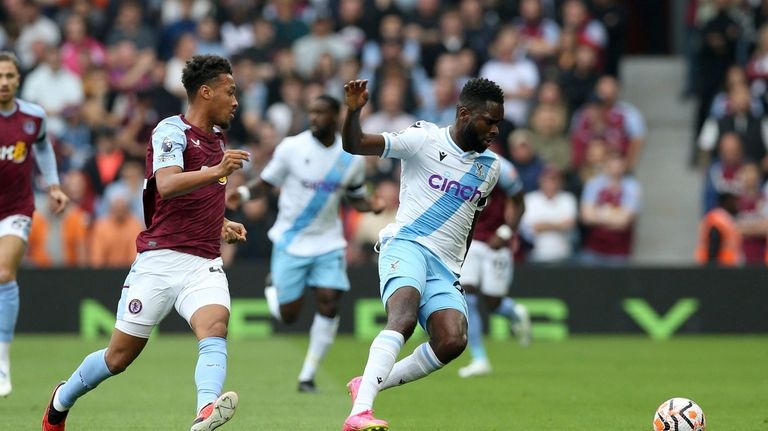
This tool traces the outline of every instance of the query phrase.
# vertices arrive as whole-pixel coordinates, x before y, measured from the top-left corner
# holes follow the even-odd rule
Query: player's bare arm
[[[226,205],[229,209],[234,210],[238,208],[242,204],[250,200],[262,198],[275,191],[275,187],[271,184],[258,177],[253,179],[244,185],[237,187],[237,189],[228,191],[226,198]]]
[[[238,150],[226,150],[222,160],[219,164],[209,169],[202,169],[198,171],[192,171],[184,172],[180,166],[171,166],[159,169],[155,172],[155,176],[158,192],[163,199],[167,199],[185,194],[204,186],[217,182],[220,178],[228,176],[237,170],[242,168],[244,162],[249,160],[249,155],[246,151]]]
[[[241,223],[235,222],[224,218],[221,235],[223,241],[229,244],[246,241],[247,230],[245,228]]]
[[[344,150],[352,154],[380,156],[383,152],[385,147],[385,141],[383,136],[376,134],[367,134],[363,133],[360,123],[360,113],[362,109],[368,101],[369,97],[369,93],[367,89],[368,80],[353,80],[344,85],[345,95],[345,103],[348,110],[342,126],[342,143]]]

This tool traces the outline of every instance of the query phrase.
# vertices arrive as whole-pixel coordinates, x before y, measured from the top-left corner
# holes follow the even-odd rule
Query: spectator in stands
[[[391,78],[380,83],[381,89],[379,104],[380,104],[380,109],[367,117],[363,122],[362,127],[367,133],[371,133],[392,132],[404,130],[416,122],[416,118],[404,111],[403,106],[403,95],[406,88],[406,83],[402,80],[395,78]]]
[[[526,54],[539,66],[541,73],[554,63],[555,56],[557,53],[560,36],[560,29],[557,23],[544,15],[542,0],[522,0],[520,3],[520,16],[514,20],[514,24],[518,29],[523,44],[526,48]]]
[[[105,65],[106,61],[106,51],[103,44],[89,34],[86,20],[83,16],[76,14],[71,14],[66,21],[64,29],[64,42],[61,47],[62,66],[79,77],[83,78],[87,70],[93,67],[100,67]]]
[[[19,27],[19,32],[15,44],[15,52],[17,53],[21,67],[25,72],[31,69],[44,59],[45,55],[45,47],[50,46],[58,46],[61,39],[61,33],[55,22],[42,13],[40,4],[34,0],[22,0],[17,14],[13,17]]]
[[[381,109],[381,94],[384,82],[388,80],[399,80],[406,87],[401,90],[402,108],[408,112],[413,112],[419,104],[419,97],[418,90],[425,91],[428,85],[426,73],[420,66],[408,63],[404,50],[404,40],[400,37],[383,39],[380,44],[382,61],[378,67],[365,74],[370,74],[369,85],[371,108],[376,109]]]
[[[88,227],[90,220],[90,215],[81,207],[87,198],[87,182],[83,174],[78,171],[71,171],[63,176],[62,188],[70,198],[70,202],[65,211],[57,215],[51,213],[51,205],[40,202],[36,207],[29,239],[28,258],[33,265],[40,267],[46,267],[54,265],[60,265],[72,267],[82,267],[87,266],[87,255]]]
[[[317,16],[311,26],[311,32],[307,35],[298,39],[293,45],[292,49],[295,59],[296,71],[305,79],[310,77],[315,69],[318,62],[323,54],[330,54],[337,62],[346,59],[354,54],[351,47],[340,34],[335,33],[333,27],[333,22],[331,16],[324,13]]]
[[[485,6],[481,0],[462,0],[459,4],[459,9],[466,36],[468,49],[469,49],[477,54],[481,63],[485,62],[487,54],[487,49],[490,45],[494,37],[496,24],[494,21],[495,15],[486,10]]]
[[[186,91],[182,83],[182,72],[187,62],[197,51],[197,43],[194,34],[190,33],[182,33],[176,38],[172,56],[166,63],[165,77],[163,83],[164,89],[181,100],[185,100],[186,96]]]
[[[451,53],[456,54],[461,50],[469,47],[468,41],[464,30],[463,19],[458,9],[447,9],[441,14],[439,22],[439,37],[436,42],[422,44],[420,64],[431,78],[435,75],[435,65],[439,56],[446,53]]]
[[[744,87],[749,85],[744,68],[738,65],[732,65],[727,72],[723,90],[716,95],[712,103],[710,111],[710,117],[719,120],[723,118],[729,113],[733,112],[729,97],[731,90],[740,87]],[[759,97],[751,97],[750,110],[753,115],[757,117],[762,116],[764,109]],[[757,83],[755,87],[760,87]]]
[[[571,172],[567,189],[577,196],[581,196],[585,184],[593,178],[604,173],[606,164],[608,159],[609,148],[607,143],[601,135],[595,135],[587,144],[587,148],[584,163],[579,167]]]
[[[535,64],[526,58],[524,52],[520,47],[520,36],[517,29],[512,26],[504,26],[500,30],[491,49],[493,58],[484,64],[480,72],[480,76],[496,82],[502,89],[505,95],[504,116],[517,127],[524,127],[527,123],[529,103],[539,83],[539,73]]]
[[[221,36],[219,24],[214,17],[210,15],[206,15],[198,21],[196,30],[197,40],[197,50],[196,54],[201,55],[216,55],[224,57],[229,56],[221,40]]]
[[[126,186],[113,183],[105,197],[107,210],[106,214],[96,220],[94,224],[90,240],[89,261],[92,268],[128,268],[136,257],[136,238],[143,229],[143,224],[131,211],[132,194]]]
[[[736,217],[737,226],[743,238],[743,245],[742,250],[746,265],[765,265],[766,241],[768,234],[768,197],[765,192],[761,178],[761,172],[758,166],[749,162],[738,171],[737,176],[740,188],[738,195],[738,207],[739,211]]]
[[[377,36],[368,40],[364,45],[360,54],[362,61],[362,68],[368,76],[365,77],[370,79],[370,74],[381,65],[384,60],[382,49],[382,42],[394,40],[398,39],[402,40],[402,61],[409,66],[416,63],[420,54],[420,43],[417,39],[410,37],[406,34],[405,25],[401,16],[394,13],[389,13],[381,17]]]
[[[764,24],[759,30],[757,44],[746,66],[746,76],[752,84],[752,93],[758,95],[762,103],[763,112],[768,109],[768,24]],[[768,2],[763,2],[766,12],[768,12]]]
[[[699,68],[697,72],[698,78],[697,93],[699,105],[696,120],[694,124],[694,136],[698,136],[709,113],[712,102],[724,81],[728,67],[735,63],[736,53],[736,44],[740,35],[739,24],[727,13],[731,2],[727,0],[715,0],[716,14],[704,24],[702,31],[702,44],[697,61]],[[695,151],[691,156],[695,162]]]
[[[144,227],[143,202],[144,176],[144,160],[127,158],[121,165],[118,179],[106,186],[102,196],[104,196],[96,212],[97,217],[101,218],[107,216],[111,205],[115,199],[122,200],[126,200],[126,204],[133,217],[140,221],[140,225]]]
[[[602,23],[592,18],[584,0],[567,0],[562,4],[563,31],[573,33],[578,43],[585,43],[600,50],[601,54],[606,47],[608,40],[608,36]]]
[[[84,121],[81,107],[70,107],[61,112],[64,123],[64,128],[59,137],[59,144],[58,149],[60,160],[59,162],[60,170],[65,172],[71,169],[81,170],[88,159],[92,156],[94,148],[91,143],[91,129]]]
[[[737,174],[746,163],[743,147],[740,137],[735,133],[731,132],[723,135],[720,139],[720,143],[718,147],[718,157],[711,162],[705,180],[703,213],[707,213],[717,207],[718,203],[718,196],[724,193],[738,194],[740,187],[739,180]]]
[[[550,165],[543,170],[539,182],[539,190],[530,192],[525,195],[525,212],[522,218],[520,228],[523,238],[534,246],[527,256],[531,262],[547,263],[560,262],[568,259],[572,256],[576,222],[578,215],[577,202],[575,196],[569,192],[562,190],[563,180],[561,171],[555,166]]]
[[[102,195],[106,186],[115,180],[118,174],[119,170],[125,159],[125,154],[123,150],[118,147],[115,137],[115,131],[110,128],[101,128],[94,131],[92,135],[96,149],[96,153],[86,163],[83,169],[91,189],[98,195]]]
[[[79,106],[83,101],[84,97],[82,82],[77,75],[62,67],[60,50],[52,45],[45,49],[45,61],[36,67],[27,77],[21,92],[21,97],[25,100],[41,105],[45,110],[48,117],[48,131],[56,137],[64,132],[65,122],[61,115],[66,108]]]
[[[588,105],[575,115],[571,133],[571,142],[574,167],[579,167],[583,162],[587,143],[595,135],[603,136],[611,149],[617,151],[625,158],[629,169],[633,169],[638,161],[645,143],[645,125],[643,117],[635,107],[627,102],[618,99],[620,90],[618,81],[612,76],[605,75],[599,79],[596,85],[595,94]]]
[[[612,0],[593,0],[593,7],[595,11],[595,17],[605,27],[607,35],[607,42],[604,51],[604,73],[617,77],[619,77],[619,62],[624,50],[624,41],[626,34],[629,17],[626,3],[622,1]]]
[[[724,134],[731,132],[738,134],[743,144],[744,152],[748,159],[759,164],[764,173],[768,173],[768,156],[765,145],[768,140],[768,118],[761,118],[754,116],[751,112],[751,97],[748,87],[743,86],[737,86],[730,90],[729,102],[730,110],[721,120],[713,117],[708,118],[702,129],[698,139],[699,149],[714,155],[718,154],[719,150],[717,146]]]
[[[275,42],[282,48],[289,48],[299,39],[309,34],[310,30],[306,23],[298,16],[297,12],[299,9],[295,0],[271,1],[265,13],[266,16],[273,16],[272,21],[275,27]]]
[[[297,134],[305,129],[308,123],[306,111],[302,104],[302,94],[304,87],[304,82],[298,75],[287,76],[281,80],[280,91],[281,101],[273,104],[266,111],[265,118],[275,125],[281,138],[287,136],[291,136]]]
[[[699,225],[699,234],[698,243],[695,255],[697,262],[702,265],[739,266],[743,265],[742,242],[742,237],[735,220],[738,210],[738,197],[730,193],[724,193],[718,196],[718,206],[706,214]]]
[[[570,170],[571,164],[571,147],[566,135],[567,121],[568,121],[565,109],[556,105],[544,104],[540,104],[534,110],[530,119],[531,135],[531,144],[534,150],[546,163],[554,165],[560,170],[564,172]]]
[[[526,129],[518,129],[509,135],[507,145],[510,158],[518,172],[523,183],[523,189],[526,193],[538,189],[538,180],[544,169],[545,164],[533,148],[531,143],[532,135],[530,131]]]
[[[195,16],[194,8],[195,4],[195,0],[172,0],[163,2],[161,13],[161,21],[163,25],[156,48],[158,56],[161,60],[167,60],[172,56],[179,43],[179,39],[186,34],[195,34],[198,24],[199,17]],[[206,1],[201,1],[197,4],[203,7]],[[201,9],[198,13],[202,13]]]
[[[559,80],[562,87],[568,89],[565,95],[567,100],[569,113],[574,113],[583,106],[594,92],[595,86],[599,78],[598,67],[598,50],[586,44],[576,44],[574,53],[573,66],[564,70],[560,73]]]
[[[455,107],[458,100],[458,93],[456,89],[455,79],[449,76],[436,76],[432,81],[431,87],[432,91],[425,100],[417,115],[421,119],[434,123],[441,127],[451,125],[455,119]]]
[[[106,44],[110,48],[127,41],[140,52],[147,53],[154,52],[156,37],[155,31],[143,20],[144,12],[141,2],[134,0],[126,0],[121,2],[118,11],[114,24],[106,37]]]
[[[581,261],[588,265],[621,265],[627,263],[631,255],[635,223],[640,207],[641,186],[634,177],[627,175],[628,162],[618,151],[611,151],[608,156],[605,172],[587,182],[582,193],[580,214],[582,223],[586,226]]]
[[[152,79],[152,70],[156,65],[155,57],[153,51],[148,49],[140,52],[131,40],[121,40],[110,46],[108,52],[108,58],[107,65],[110,88],[118,92],[127,93],[131,93],[152,87],[154,83]]]

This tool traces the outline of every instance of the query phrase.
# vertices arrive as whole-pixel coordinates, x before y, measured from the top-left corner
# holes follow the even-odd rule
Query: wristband
[[[242,185],[236,188],[236,190],[240,197],[242,202],[244,202],[249,201],[251,197],[251,193],[249,189],[246,185]]]
[[[514,233],[512,229],[507,225],[503,224],[495,231],[495,235],[499,237],[501,239],[505,241],[507,241],[511,239]]]

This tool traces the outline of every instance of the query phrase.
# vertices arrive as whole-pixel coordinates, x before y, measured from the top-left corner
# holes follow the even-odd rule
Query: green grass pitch
[[[467,380],[457,377],[457,369],[468,361],[467,353],[444,369],[420,381],[381,392],[376,404],[377,416],[389,420],[392,431],[459,431],[620,430],[651,431],[651,418],[658,404],[673,396],[690,397],[700,404],[708,417],[708,431],[768,431],[768,337],[678,337],[661,343],[638,337],[572,337],[565,342],[539,342],[524,350],[513,342],[492,341],[487,345],[495,370],[491,376]],[[237,340],[229,343],[228,378],[224,389],[240,392],[240,405],[235,418],[221,430],[292,430],[339,430],[350,407],[344,384],[352,377],[362,372],[369,343],[342,336],[332,349],[316,380],[322,392],[316,395],[298,394],[295,381],[306,349],[306,336],[280,336],[266,340]],[[161,335],[151,340],[143,355],[122,375],[109,380],[79,401],[67,421],[67,431],[168,430],[188,430],[194,415],[195,392],[193,378],[197,346],[192,336]],[[104,346],[106,341],[83,341],[76,337],[18,336],[12,347],[14,393],[0,401],[0,431],[40,431],[40,418],[54,384],[69,375],[85,355]],[[419,340],[411,340],[400,355],[409,354]]]

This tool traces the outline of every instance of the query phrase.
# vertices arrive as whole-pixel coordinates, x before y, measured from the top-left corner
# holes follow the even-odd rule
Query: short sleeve
[[[598,177],[588,180],[583,190],[581,200],[582,204],[595,205],[597,201],[598,194],[600,190],[602,182],[601,177]]]
[[[178,166],[184,169],[183,153],[186,147],[186,136],[183,130],[177,126],[164,123],[159,125],[153,132],[152,136],[153,156],[153,173],[162,168],[173,166]]]
[[[629,210],[633,213],[638,213],[641,205],[641,189],[639,184],[640,183],[633,179],[625,179],[623,182],[623,191],[621,205],[624,208]]]
[[[412,157],[418,153],[424,145],[428,137],[427,124],[422,121],[418,121],[403,131],[397,132],[386,132],[381,134],[385,140],[385,148],[380,158],[394,158],[406,160]]]
[[[634,107],[627,104],[623,106],[627,127],[627,131],[630,138],[637,139],[645,138],[646,132],[646,126],[641,113]]]
[[[516,169],[512,163],[504,159],[500,159],[500,174],[498,182],[498,186],[502,188],[507,196],[514,196],[521,192],[523,188],[523,183]]]
[[[356,199],[361,199],[367,197],[367,191],[365,185],[365,160],[361,157],[355,157],[353,160],[352,171],[345,195],[349,198]]]
[[[281,187],[289,171],[289,163],[290,153],[289,146],[285,140],[276,147],[276,148],[272,158],[260,174],[262,180],[276,187]]]

